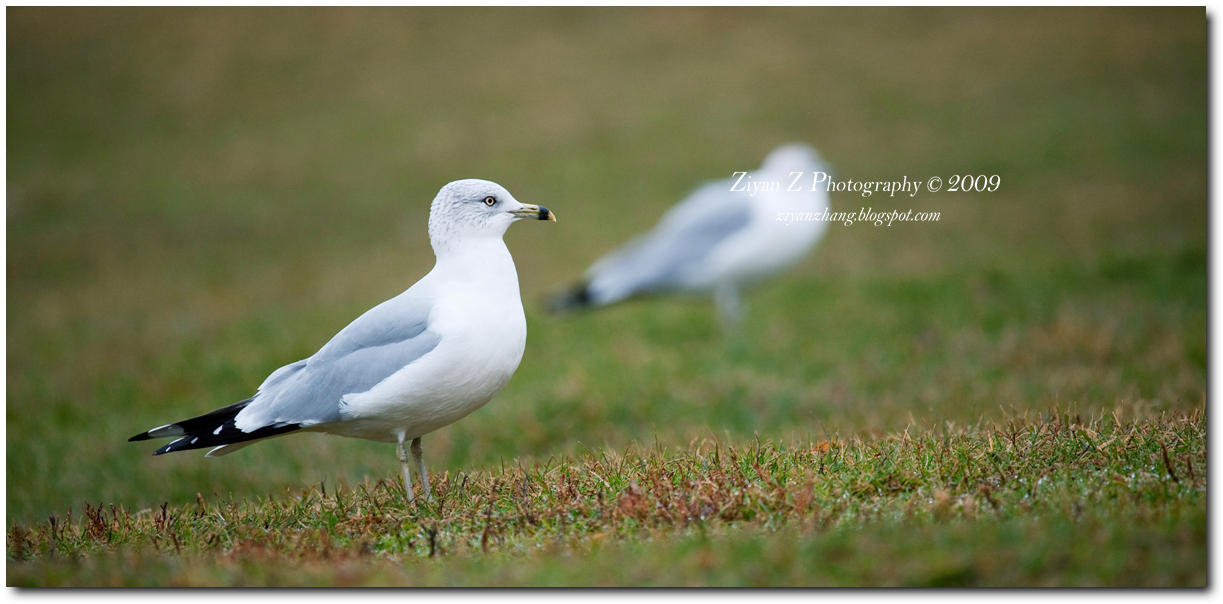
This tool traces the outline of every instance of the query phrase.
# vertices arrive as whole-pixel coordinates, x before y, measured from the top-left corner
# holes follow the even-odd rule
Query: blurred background
[[[1007,414],[1077,408],[1081,414],[1154,412],[1204,406],[1206,383],[1207,130],[1207,29],[1204,9],[167,9],[11,8],[7,9],[7,521],[35,521],[89,501],[137,509],[204,496],[263,497],[320,482],[348,484],[397,476],[393,446],[312,434],[272,440],[217,460],[195,452],[151,458],[152,445],[125,442],[133,434],[246,398],[276,367],[309,356],[359,313],[409,287],[433,266],[426,230],[429,202],[444,183],[470,176],[498,181],[521,200],[557,210],[558,224],[517,224],[505,237],[519,268],[529,333],[524,360],[513,380],[486,408],[424,439],[431,472],[452,472],[637,446],[682,446],[699,438],[771,439],[784,443],[1002,420]],[[941,212],[939,222],[833,225],[813,255],[797,269],[751,293],[741,332],[727,337],[708,301],[659,298],[561,318],[544,314],[542,299],[607,251],[650,225],[699,183],[757,167],[770,148],[795,140],[815,145],[843,179],[886,180],[998,174],[1002,184],[995,193],[923,192],[912,198],[833,193],[832,208]]]

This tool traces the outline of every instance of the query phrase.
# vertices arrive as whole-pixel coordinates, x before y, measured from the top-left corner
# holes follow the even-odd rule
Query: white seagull
[[[395,443],[409,500],[414,498],[405,443],[411,440],[411,453],[424,495],[430,494],[421,445],[422,436],[459,420],[487,403],[509,380],[521,361],[526,342],[526,326],[515,265],[502,237],[511,223],[519,219],[556,220],[547,208],[518,202],[506,189],[490,181],[471,179],[452,182],[443,187],[432,202],[428,230],[436,258],[435,268],[406,291],[362,314],[309,358],[279,368],[266,379],[253,397],[200,416],[163,426],[132,437],[130,441],[177,436],[153,455],[214,446],[208,457],[224,455],[263,439],[297,431],[309,431]]]
[[[551,300],[550,309],[557,312],[579,307],[601,307],[637,296],[668,293],[712,294],[725,326],[737,323],[742,315],[741,289],[772,276],[798,263],[814,248],[828,226],[820,216],[830,206],[826,186],[816,186],[816,173],[823,173],[826,183],[828,169],[813,148],[804,144],[787,144],[772,150],[759,170],[706,184],[669,210],[652,230],[633,239],[596,261],[587,271],[581,284]]]

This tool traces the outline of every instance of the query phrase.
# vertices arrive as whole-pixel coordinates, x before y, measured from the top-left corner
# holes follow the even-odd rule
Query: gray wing
[[[653,230],[636,238],[597,261],[587,272],[587,291],[595,304],[609,304],[637,294],[664,291],[681,286],[685,276],[701,268],[713,249],[734,234],[747,226],[751,219],[750,199],[746,194],[730,191],[731,181],[717,181],[701,187],[670,210]]]
[[[306,426],[339,420],[341,398],[347,394],[365,392],[399,370],[433,350],[440,341],[440,336],[427,328],[433,300],[428,298],[409,298],[406,293],[371,309],[347,326],[310,358],[287,365],[272,373],[262,385],[253,401],[237,416],[237,426],[248,432],[256,427],[277,424],[299,424]]]

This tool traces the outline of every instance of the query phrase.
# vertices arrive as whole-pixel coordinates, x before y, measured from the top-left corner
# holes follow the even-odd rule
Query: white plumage
[[[441,189],[430,208],[429,233],[437,261],[433,270],[406,291],[366,312],[338,333],[313,356],[273,371],[251,398],[198,417],[156,428],[130,439],[179,437],[153,454],[215,446],[208,456],[225,455],[261,439],[301,430],[396,443],[409,497],[413,492],[405,445],[409,440],[423,492],[429,493],[420,437],[456,421],[486,404],[509,380],[521,361],[526,342],[526,327],[515,265],[502,238],[510,223],[523,218],[556,221],[549,209],[520,203],[497,183],[473,179],[452,182]]]
[[[581,286],[552,300],[551,309],[562,310],[580,306],[600,307],[637,296],[670,293],[713,294],[724,322],[734,324],[742,317],[741,289],[791,268],[809,254],[824,233],[828,223],[817,219],[829,206],[828,193],[815,184],[815,174],[828,170],[814,149],[804,144],[789,144],[772,150],[759,170],[703,185],[667,212],[652,230],[630,241],[596,261],[587,271]]]

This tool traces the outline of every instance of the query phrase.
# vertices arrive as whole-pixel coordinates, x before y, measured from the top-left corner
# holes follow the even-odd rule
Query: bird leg
[[[405,449],[405,441],[404,436],[401,432],[396,450],[397,457],[401,464],[403,474],[404,484],[409,504],[414,502],[414,495],[412,485],[408,455]]]
[[[717,286],[714,293],[714,297],[724,328],[735,328],[743,317],[744,309],[739,292],[736,286],[724,283]]]
[[[422,492],[427,501],[432,501],[426,469],[423,460],[423,454],[422,439],[419,437],[413,440],[411,444],[411,451],[418,476],[422,485]]]

